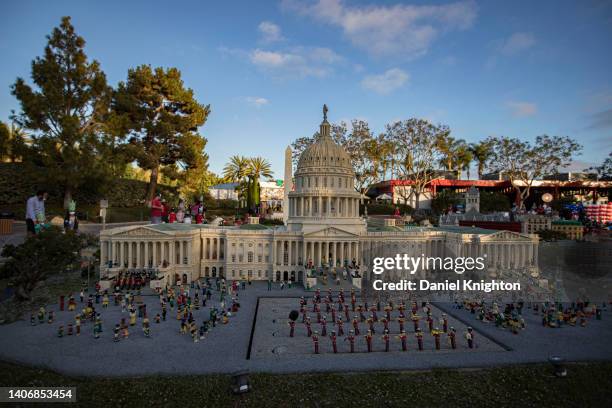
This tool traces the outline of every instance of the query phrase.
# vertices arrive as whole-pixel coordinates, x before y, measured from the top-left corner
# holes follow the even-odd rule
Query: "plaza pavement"
[[[209,332],[206,339],[193,343],[190,336],[178,334],[179,323],[176,319],[176,309],[168,309],[168,320],[157,325],[152,318],[160,311],[158,296],[144,296],[151,322],[152,338],[143,337],[140,318],[137,325],[130,328],[130,337],[117,343],[112,341],[112,329],[127,313],[122,314],[119,306],[110,305],[107,310],[102,310],[103,332],[100,339],[93,339],[92,323],[83,324],[81,336],[56,337],[58,322],[73,322],[74,312],[59,312],[57,304],[50,307],[57,312],[55,324],[30,325],[29,315],[14,323],[0,326],[0,359],[4,360],[49,368],[65,374],[92,376],[138,376],[156,374],[172,375],[230,373],[245,369],[255,372],[289,373],[302,372],[425,369],[447,367],[480,367],[546,361],[550,355],[558,355],[570,361],[599,360],[612,360],[612,311],[606,311],[601,321],[590,319],[587,328],[569,327],[558,329],[542,328],[539,317],[527,311],[524,315],[528,328],[518,335],[475,320],[475,316],[463,310],[452,309],[450,304],[436,304],[437,309],[444,310],[464,321],[463,325],[472,325],[476,331],[477,345],[486,336],[501,347],[479,347],[468,352],[447,350],[438,352],[433,350],[415,352],[415,338],[410,334],[408,341],[411,352],[401,352],[395,338],[390,352],[323,354],[315,355],[307,352],[313,341],[300,336],[302,353],[271,353],[279,342],[269,329],[270,320],[277,317],[258,313],[255,330],[254,345],[262,349],[247,359],[252,328],[258,298],[284,298],[277,304],[298,305],[299,295],[313,295],[297,287],[281,290],[275,285],[273,291],[268,291],[266,282],[255,282],[239,293],[240,310],[227,325],[220,325]],[[198,324],[208,317],[208,307],[193,312]],[[381,350],[382,342],[378,333],[374,350]],[[464,346],[463,333],[458,330],[457,343]],[[322,350],[326,350],[330,339],[321,339]],[[303,336],[303,328],[297,320],[296,333]],[[274,305],[273,299],[264,299],[270,305]],[[286,336],[289,329],[283,321],[286,332],[281,335]],[[215,293],[212,304],[219,298]],[[357,342],[364,343],[363,336]]]

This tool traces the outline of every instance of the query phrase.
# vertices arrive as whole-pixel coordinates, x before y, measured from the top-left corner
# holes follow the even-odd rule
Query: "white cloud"
[[[530,48],[536,43],[535,37],[530,33],[520,32],[512,34],[509,38],[505,40],[500,49],[501,53],[509,56],[514,55]]]
[[[536,114],[538,109],[535,103],[520,101],[510,101],[505,104],[511,111],[514,116],[519,117],[523,117],[532,116]]]
[[[409,74],[406,72],[398,68],[394,68],[388,70],[382,74],[376,75],[371,75],[367,76],[362,80],[361,84],[363,88],[373,91],[382,95],[388,94],[401,87],[409,80]]]
[[[347,38],[357,47],[365,50],[370,54],[378,56],[399,55],[405,58],[414,58],[425,54],[436,39],[445,32],[467,29],[472,26],[477,14],[477,5],[471,0],[441,5],[414,5],[398,4],[394,5],[348,6],[341,0],[319,0],[314,3],[306,3],[295,0],[283,0],[283,8],[314,18],[319,21],[339,27]]]
[[[280,41],[284,39],[282,35],[281,30],[279,26],[271,22],[267,21],[264,21],[259,24],[258,29],[261,37],[261,41],[265,43],[269,43],[276,42]]]
[[[260,108],[270,103],[270,102],[267,98],[254,96],[248,96],[244,98],[245,102],[257,108]]]
[[[259,49],[255,49],[249,53],[249,59],[252,64],[261,69],[282,76],[293,76],[304,77],[308,76],[323,77],[328,75],[333,72],[333,66],[343,60],[343,58],[330,49],[317,47],[295,47],[287,51],[271,51]]]

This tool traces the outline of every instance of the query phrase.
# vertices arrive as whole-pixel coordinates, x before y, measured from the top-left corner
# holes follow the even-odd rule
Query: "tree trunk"
[[[63,207],[66,211],[69,207],[69,205],[72,200],[72,189],[70,186],[66,186],[64,190]]]
[[[419,202],[420,194],[420,193],[415,191],[414,196],[415,194],[415,210],[419,210],[420,206]]]
[[[152,201],[156,193],[158,176],[159,172],[159,167],[155,167],[151,169],[151,171],[150,178],[146,197],[146,201],[147,205]]]

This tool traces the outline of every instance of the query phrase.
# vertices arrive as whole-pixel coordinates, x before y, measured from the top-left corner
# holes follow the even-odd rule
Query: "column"
[[[187,249],[186,247],[187,257],[187,264],[190,265],[192,264],[192,243],[191,241],[187,241],[186,243]]]
[[[329,217],[331,213],[331,197],[327,197],[326,199],[327,215]]]
[[[100,244],[100,263],[101,267],[106,264],[106,260],[108,251],[108,241],[102,241],[101,239]]]
[[[304,241],[302,241],[302,265],[304,265],[304,267],[307,263],[307,243]]]
[[[179,264],[182,265],[183,265],[184,261],[184,254],[183,241],[179,241],[179,257],[180,261]]]
[[[220,260],[220,251],[221,247],[220,242],[220,238],[218,238],[216,239],[217,247],[217,255],[216,259],[219,260]]]
[[[333,242],[332,245],[333,245],[332,250],[332,265],[335,267],[337,263],[337,251],[336,253],[337,247],[337,242]]]
[[[148,251],[149,243],[148,241],[144,243],[144,260],[145,268],[148,268],[149,266],[149,256]]]
[[[132,245],[132,241],[128,241],[128,248],[127,252],[128,268],[131,268],[132,266],[132,254],[133,250]]]
[[[292,264],[292,241],[288,241],[288,265],[291,266]]]

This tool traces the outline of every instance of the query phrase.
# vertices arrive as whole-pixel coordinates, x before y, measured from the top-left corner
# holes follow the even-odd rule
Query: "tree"
[[[486,165],[487,161],[488,161],[491,154],[491,148],[490,144],[486,141],[482,141],[470,144],[469,148],[472,154],[473,160],[477,162],[477,167],[478,179],[482,179]]]
[[[223,171],[223,175],[226,180],[230,182],[239,182],[243,181],[246,176],[248,167],[248,159],[243,156],[233,155],[235,156],[230,157],[230,161],[225,165]]]
[[[27,84],[24,79],[18,77],[12,88],[12,93],[20,103],[21,112],[12,117],[18,125],[32,131],[33,146],[39,162],[45,169],[49,183],[57,183],[64,190],[64,206],[67,207],[72,198],[72,193],[89,178],[96,174],[105,163],[99,159],[98,149],[100,145],[97,135],[101,125],[102,118],[108,107],[111,89],[107,86],[106,79],[96,60],[89,62],[84,51],[85,40],[76,34],[69,17],[63,17],[60,26],[55,28],[50,36],[43,56],[35,59],[32,63],[31,78],[35,86],[34,88]]]
[[[259,205],[260,201],[260,186],[259,181],[262,176],[268,178],[272,177],[271,165],[267,160],[261,157],[256,157],[248,159],[247,175],[248,179],[247,207],[250,209]]]
[[[8,127],[4,122],[0,122],[0,161],[4,161],[9,156],[10,152],[9,142],[10,140],[10,131]]]
[[[55,227],[45,230],[34,236],[27,238],[23,244],[16,246],[9,244],[3,248],[1,255],[8,259],[0,269],[0,276],[12,279],[16,289],[15,297],[19,300],[25,300],[29,299],[32,291],[36,288],[38,284],[51,276],[64,273],[70,265],[74,264],[79,258],[79,252],[86,244],[84,235],[78,235],[73,232],[64,233],[61,229]]]
[[[206,142],[198,133],[198,128],[204,124],[210,112],[210,106],[198,103],[192,90],[185,87],[179,70],[175,68],[152,68],[148,65],[144,65],[129,70],[126,82],[120,82],[113,98],[113,109],[121,117],[126,118],[126,125],[129,132],[129,142],[132,152],[140,167],[151,172],[146,198],[149,202],[155,194],[161,167],[179,165],[186,169],[192,167],[197,168],[203,159],[202,150]]]
[[[4,123],[0,121],[0,161],[5,161],[7,160],[13,163],[24,160],[28,153],[27,137],[25,131],[13,122],[10,127]]]
[[[598,180],[612,180],[612,151],[609,155],[600,166],[596,166],[583,170],[586,171],[595,171]]]
[[[435,176],[434,163],[439,162],[442,156],[438,148],[439,140],[447,137],[450,132],[449,128],[442,125],[436,126],[425,120],[414,118],[386,125],[386,138],[394,142],[398,156],[397,169],[400,178],[410,182],[410,188],[400,189],[399,194],[406,202],[410,202],[415,196],[415,209],[419,210],[419,199]]]
[[[559,168],[567,167],[575,154],[579,154],[582,146],[572,139],[568,137],[542,135],[537,137],[533,146],[528,142],[522,141],[516,138],[502,137],[491,137],[486,140],[491,146],[491,156],[488,163],[488,168],[494,172],[501,172],[508,178],[516,192],[517,203],[521,208],[529,195],[534,181],[548,175],[552,175],[558,173]]]
[[[437,137],[436,146],[441,154],[440,163],[447,171],[456,173],[458,177],[461,171],[467,169],[469,179],[469,164],[471,163],[472,159],[467,143],[462,139],[456,139],[445,133],[443,133]]]

